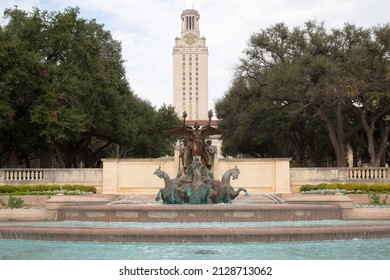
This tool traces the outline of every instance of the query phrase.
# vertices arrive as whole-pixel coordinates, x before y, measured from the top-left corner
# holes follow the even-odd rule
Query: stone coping
[[[68,210],[72,209],[83,210],[94,210],[111,211],[115,210],[123,211],[127,210],[152,211],[164,211],[162,212],[171,211],[248,211],[271,210],[296,210],[315,209],[319,210],[330,209],[339,209],[338,205],[327,205],[305,204],[240,204],[238,203],[226,204],[159,204],[121,204],[99,205],[63,205],[60,210]]]
[[[284,228],[255,228],[245,229],[239,228],[217,229],[192,229],[180,228],[158,229],[117,229],[107,228],[101,229],[79,228],[50,228],[16,227],[11,226],[0,228],[0,238],[9,239],[43,240],[56,241],[68,241],[77,242],[81,241],[96,242],[139,242],[162,243],[170,242],[181,243],[215,243],[238,242],[281,242],[304,241],[339,240],[348,240],[356,238],[363,239],[386,238],[390,238],[390,226],[354,226],[340,227]]]
[[[30,208],[26,209],[22,208],[17,208],[13,209],[8,208],[4,209],[0,209],[0,221],[40,221],[53,220],[54,218],[55,217],[51,217],[49,212],[45,209],[34,209]]]
[[[342,194],[326,195],[322,195],[312,194],[308,195],[304,194],[305,195],[299,194],[282,194],[281,196],[287,203],[292,204],[311,203],[319,205],[326,204],[336,204],[340,206],[341,208],[346,209],[353,208],[353,199],[347,196]]]

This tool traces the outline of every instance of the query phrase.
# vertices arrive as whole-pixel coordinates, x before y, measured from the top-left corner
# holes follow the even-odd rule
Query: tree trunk
[[[65,153],[65,168],[78,168],[79,166],[76,159],[77,158],[77,154],[75,150],[70,148],[68,148],[68,149]]]
[[[31,163],[29,155],[25,155],[24,157],[25,161],[25,164],[26,168],[31,168]]]
[[[45,151],[41,151],[40,156],[40,168],[49,168],[50,166],[50,154],[46,149]]]
[[[374,136],[374,132],[376,128],[376,124],[379,118],[382,117],[383,113],[377,114],[373,116],[370,120],[367,120],[368,111],[364,108],[361,112],[361,121],[363,129],[366,134],[368,143],[368,150],[370,157],[370,161],[373,167],[377,167],[381,166],[382,157],[385,153],[386,143],[388,142],[390,130],[390,126],[384,126],[384,123],[380,127],[380,138],[377,144]],[[378,143],[377,148],[375,147]]]
[[[302,167],[305,153],[307,146],[305,143],[306,141],[300,137],[299,132],[293,131],[289,133],[290,138],[292,141],[295,152],[295,156],[296,162],[297,167]]]
[[[336,131],[333,126],[332,123],[323,111],[319,110],[319,115],[321,119],[325,124],[331,140],[332,146],[335,152],[336,157],[337,167],[346,167],[346,161],[345,144],[344,146],[345,140],[343,122],[342,108],[340,103],[337,103],[336,108]]]
[[[357,167],[358,165],[358,154],[357,147],[354,141],[352,139],[350,142],[352,151],[353,163],[353,167]]]
[[[18,154],[17,150],[12,150],[10,151],[9,160],[9,168],[16,168],[18,165]]]
[[[59,147],[55,146],[55,151],[58,163],[59,163],[60,168],[65,168],[65,163],[62,157],[61,153],[58,148]]]

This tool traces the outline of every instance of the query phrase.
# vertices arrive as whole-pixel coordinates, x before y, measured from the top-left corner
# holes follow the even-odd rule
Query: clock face
[[[196,36],[192,34],[189,34],[184,37],[187,44],[188,43],[190,45],[191,45],[195,42],[196,38]]]

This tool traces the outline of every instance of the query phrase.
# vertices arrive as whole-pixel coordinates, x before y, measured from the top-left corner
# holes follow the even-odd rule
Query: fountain
[[[212,111],[210,110],[208,114],[209,120],[207,125],[201,128],[197,122],[193,127],[186,125],[186,112],[183,113],[183,123],[181,127],[177,129],[162,131],[167,135],[184,135],[184,146],[181,150],[180,156],[182,168],[180,164],[176,179],[170,179],[169,175],[159,168],[153,173],[165,181],[165,187],[160,189],[156,197],[157,201],[162,199],[164,204],[180,204],[185,203],[194,204],[229,203],[238,196],[241,191],[247,193],[246,189],[242,188],[235,190],[230,184],[230,178],[237,179],[239,174],[239,170],[237,166],[225,172],[220,181],[214,179],[213,168],[215,150],[208,138],[211,135],[218,135],[228,132],[211,126]]]
[[[208,125],[201,128],[196,124],[192,127],[186,125],[184,114],[182,128],[163,132],[167,134],[184,134],[185,145],[180,154],[181,161],[176,177],[172,179],[159,167],[153,174],[164,180],[164,187],[160,189],[156,195],[135,194],[125,195],[108,203],[101,200],[82,201],[75,199],[68,199],[67,203],[58,203],[61,198],[48,200],[46,204],[47,211],[51,211],[52,222],[34,223],[14,223],[0,224],[0,239],[16,239],[72,241],[151,243],[248,243],[337,240],[390,238],[390,223],[377,221],[370,223],[363,221],[348,224],[347,217],[354,217],[351,213],[353,206],[352,200],[345,196],[309,197],[300,200],[284,200],[272,193],[249,193],[243,188],[234,189],[229,179],[237,179],[240,172],[237,166],[226,171],[220,180],[214,179],[213,168],[214,153],[207,136],[227,132],[210,126],[212,113],[210,112]],[[242,190],[246,196],[238,196]]]

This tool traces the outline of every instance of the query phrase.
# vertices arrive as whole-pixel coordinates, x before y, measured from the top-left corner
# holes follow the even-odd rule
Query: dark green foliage
[[[17,198],[11,195],[10,195],[8,199],[7,203],[3,202],[0,198],[0,205],[5,206],[7,208],[21,208],[24,201],[20,198]]]
[[[387,204],[387,200],[389,195],[388,193],[384,195],[383,199],[381,199],[381,193],[379,192],[373,192],[369,194],[368,195],[368,196],[372,205],[378,206],[382,206]]]
[[[0,194],[17,194],[21,195],[28,194],[39,194],[39,192],[52,191],[66,190],[69,191],[78,191],[85,192],[96,193],[96,189],[94,186],[78,185],[65,185],[61,186],[59,185],[22,185],[16,186],[6,185],[2,185],[4,186],[0,186]]]
[[[312,185],[308,184],[301,186],[300,190],[301,192],[305,192],[313,190],[331,190],[342,189],[347,191],[348,192],[366,193],[371,192],[376,192],[383,193],[390,192],[390,184],[383,184],[379,183],[375,184],[346,184],[338,183],[336,184],[326,184]]]
[[[0,165],[14,167],[23,164],[29,168],[31,158],[40,158],[41,167],[50,167],[50,158],[56,158],[56,164],[62,167],[78,167],[82,161],[84,167],[97,167],[102,157],[158,157],[173,153],[173,140],[161,135],[159,131],[176,127],[179,120],[171,107],[164,107],[157,111],[148,101],[140,98],[133,93],[126,78],[121,43],[113,38],[110,32],[94,20],[79,18],[79,8],[68,8],[61,12],[40,11],[37,7],[30,13],[13,7],[4,11],[5,25],[0,27]]]
[[[389,80],[390,58],[388,54],[390,50],[390,24],[365,29],[346,23],[343,28],[327,30],[322,22],[309,21],[302,27],[290,28],[282,23],[275,24],[252,35],[233,79],[232,85],[224,97],[216,102],[216,111],[221,127],[231,131],[225,136],[222,149],[225,155],[248,155],[256,157],[293,157],[292,164],[298,166],[331,166],[346,167],[346,151],[348,146],[352,148],[355,156],[354,162],[367,159],[374,166],[383,166],[385,162],[385,150],[389,145],[390,124],[388,116],[390,109],[390,87]]]

